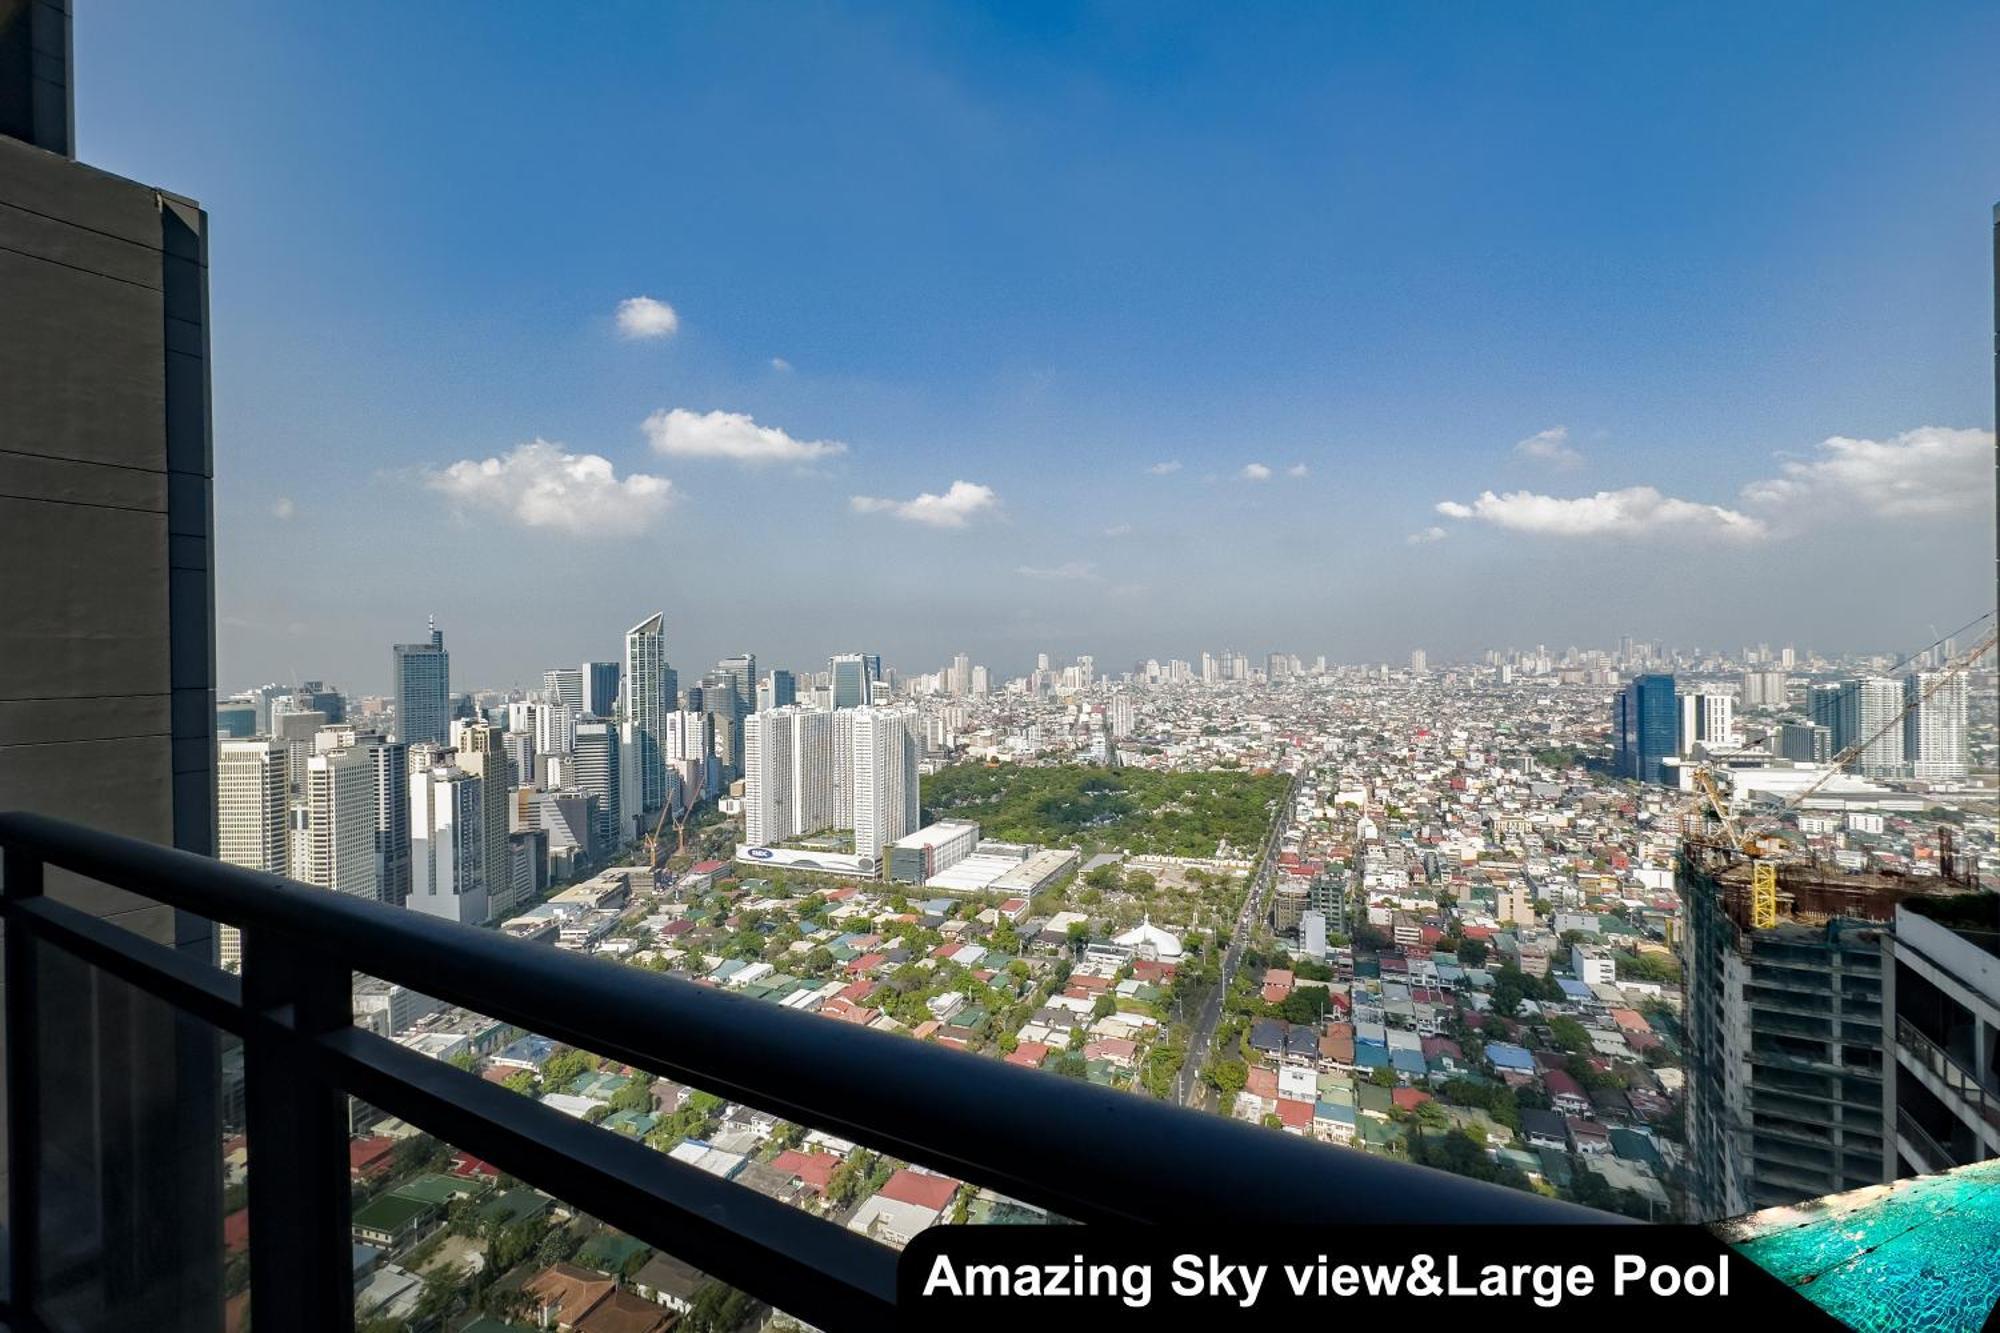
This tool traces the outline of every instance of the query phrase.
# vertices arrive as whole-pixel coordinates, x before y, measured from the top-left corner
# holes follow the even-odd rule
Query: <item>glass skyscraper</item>
[[[832,657],[829,664],[833,707],[839,709],[867,706],[871,703],[872,683],[879,668],[879,658],[858,654],[843,654]]]
[[[663,743],[667,715],[675,710],[676,678],[664,655],[663,612],[657,612],[629,630],[625,641],[624,720],[634,726],[642,810],[659,810],[668,791]]]
[[[621,671],[619,662],[611,661],[584,662],[581,667],[583,686],[581,705],[583,714],[600,718],[612,718],[619,691]]]
[[[442,633],[432,620],[428,643],[397,644],[393,646],[397,738],[407,744],[427,743],[442,747],[448,744],[450,716],[449,695],[449,660]]]
[[[1613,730],[1616,765],[1619,775],[1643,782],[1665,783],[1663,761],[1677,753],[1678,715],[1674,676],[1665,674],[1649,674],[1636,677],[1618,694],[1614,704]]]

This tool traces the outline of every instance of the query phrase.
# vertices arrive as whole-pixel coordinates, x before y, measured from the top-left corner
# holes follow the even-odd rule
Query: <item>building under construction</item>
[[[1690,840],[1683,846],[1676,878],[1685,924],[1687,1065],[1686,1125],[1690,1211],[1703,1220],[1719,1218],[1894,1179],[1899,1174],[1893,1133],[1885,1139],[1885,1069],[1894,1070],[1893,1034],[1885,1035],[1884,940],[1893,934],[1897,904],[1914,897],[1962,891],[1955,878],[1843,872],[1821,865],[1749,858],[1725,846]]]

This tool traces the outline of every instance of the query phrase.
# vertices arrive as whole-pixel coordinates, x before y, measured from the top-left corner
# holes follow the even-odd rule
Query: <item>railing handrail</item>
[[[1897,1118],[1897,1129],[1905,1136],[1933,1155],[1933,1159],[1928,1165],[1928,1171],[1945,1171],[1958,1164],[1954,1154],[1937,1141],[1935,1137],[1915,1119],[1907,1107],[1898,1107]]]
[[[1307,1225],[1473,1222],[1606,1224],[1628,1220],[1492,1184],[1291,1136],[1077,1080],[792,1011],[654,972],[311,887],[189,853],[32,814],[0,813],[8,947],[34,940],[68,951],[256,1042],[269,1069],[252,1079],[252,1111],[274,1143],[289,1135],[277,1098],[294,1097],[316,1119],[251,1179],[282,1200],[282,1171],[311,1170],[316,1202],[300,1217],[260,1221],[252,1242],[288,1264],[345,1234],[327,1183],[347,1179],[333,1096],[358,1094],[445,1138],[477,1150],[535,1186],[561,1195],[564,1180],[588,1176],[607,1217],[655,1244],[683,1242],[753,1294],[847,1326],[885,1297],[884,1271],[859,1237],[513,1093],[354,1026],[347,978],[356,971],[847,1139],[1081,1222],[1203,1226],[1269,1223],[1268,1183],[1284,1191],[1286,1222]],[[48,865],[241,929],[246,959],[243,979],[41,897]],[[9,1071],[32,1081],[30,1042],[15,1050],[9,1004]],[[796,1278],[816,1275],[830,1290],[799,1291]],[[16,1234],[17,1267],[32,1267],[22,1231]],[[272,1090],[295,1077],[307,1080],[296,1095]],[[666,1221],[677,1210],[701,1235]],[[316,1308],[296,1291],[294,1314]]]
[[[320,889],[211,859],[39,815],[0,812],[0,846],[23,849],[46,862],[235,927],[273,929],[368,975],[936,1168],[1079,1221],[1269,1221],[1268,1203],[1242,1187],[1247,1178],[1287,1182],[1287,1220],[1304,1224],[1432,1222],[1604,1222],[1610,1215],[1443,1172],[1336,1149],[1137,1095],[781,1008],[665,975]]]
[[[1982,1119],[2000,1129],[2000,1092],[1982,1085],[1975,1071],[1967,1067],[1956,1055],[1925,1033],[1906,1016],[1897,1017],[1897,1039],[1916,1049],[1920,1056],[1928,1056],[1934,1074],[1958,1095],[1974,1102],[1980,1107]]]

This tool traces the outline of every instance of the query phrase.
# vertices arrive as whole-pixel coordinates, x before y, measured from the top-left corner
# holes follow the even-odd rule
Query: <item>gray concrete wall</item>
[[[208,855],[215,850],[214,641],[206,219],[194,204],[0,135],[0,808],[36,811]],[[39,1216],[7,1221],[36,1235],[41,1262],[32,1293],[12,1274],[9,1296],[51,1328],[211,1329],[220,1325],[221,1195],[217,1033],[56,950],[39,946],[8,994],[10,1026],[32,1022],[40,1040],[33,1089],[40,1135],[24,1148],[41,1184]],[[49,873],[49,895],[164,944],[212,959],[212,923],[67,874]]]
[[[0,404],[0,724],[0,808],[34,810],[211,855],[214,850],[214,698],[205,219],[194,205],[9,139],[0,138]],[[175,921],[171,912],[104,888],[56,878],[51,892],[162,941],[200,950],[208,936],[203,922]]]

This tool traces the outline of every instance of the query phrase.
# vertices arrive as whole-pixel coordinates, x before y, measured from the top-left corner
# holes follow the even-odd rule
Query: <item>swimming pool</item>
[[[1993,1161],[1767,1210],[1717,1225],[1713,1230],[1745,1257],[1782,1279],[1837,1319],[1862,1330],[1980,1330],[2000,1298],[2000,1161]]]

